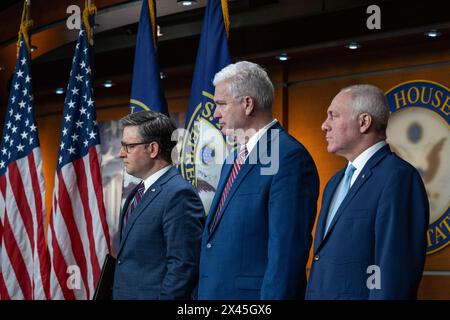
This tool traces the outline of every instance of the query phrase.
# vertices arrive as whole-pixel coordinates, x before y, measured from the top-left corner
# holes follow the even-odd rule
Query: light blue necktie
[[[339,193],[336,197],[336,200],[332,209],[327,218],[326,225],[326,227],[324,235],[325,236],[332,221],[335,215],[343,200],[347,194],[350,188],[351,184],[351,179],[356,168],[351,164],[349,164],[346,169],[341,188]]]

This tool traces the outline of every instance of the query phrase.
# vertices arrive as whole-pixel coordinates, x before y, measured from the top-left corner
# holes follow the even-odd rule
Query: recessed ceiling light
[[[439,36],[441,33],[436,29],[431,29],[427,31],[426,30],[425,35],[428,37],[434,38]]]
[[[167,76],[162,72],[160,72],[160,79],[165,79]]]
[[[346,48],[353,50],[358,49],[361,47],[357,42],[353,41],[351,42],[349,42],[346,46]]]
[[[177,0],[178,3],[184,6],[190,6],[197,3],[197,0]]]
[[[59,95],[60,95],[64,94],[64,88],[60,87],[59,87],[55,89],[55,93]]]
[[[33,45],[32,45],[30,50],[32,51],[30,52],[33,52],[37,50],[39,48],[37,46]]]
[[[281,53],[280,55],[276,56],[276,60],[277,59],[281,61],[286,61],[290,59],[290,58],[287,53]]]
[[[110,88],[115,84],[110,80],[105,80],[103,84],[102,85],[106,88]]]

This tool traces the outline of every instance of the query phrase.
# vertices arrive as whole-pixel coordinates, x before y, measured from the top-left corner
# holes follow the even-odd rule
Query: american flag
[[[45,223],[46,219],[45,204],[45,189],[42,171],[42,160],[34,112],[28,50],[21,33],[19,52],[12,80],[3,134],[0,149],[0,215],[1,219],[0,228],[0,299],[50,299],[49,282],[49,258],[45,242]]]
[[[56,173],[51,217],[48,235],[48,244],[53,266],[51,276],[51,293],[53,299],[91,299],[93,295],[105,257],[110,251],[110,238],[103,200],[100,166],[99,130],[97,125],[95,107],[93,98],[91,61],[90,48],[84,24],[79,35],[73,59],[71,72],[65,100]]]

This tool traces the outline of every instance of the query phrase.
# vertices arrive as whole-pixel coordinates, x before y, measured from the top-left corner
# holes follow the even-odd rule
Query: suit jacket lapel
[[[319,216],[316,228],[317,229],[315,234],[314,245],[314,252],[316,252],[324,238],[325,227],[328,214],[333,196],[345,172],[345,167],[335,175],[331,180],[327,188],[329,191],[323,193],[322,205]]]
[[[337,222],[358,191],[369,179],[372,174],[373,168],[386,156],[391,153],[388,144],[374,154],[369,160],[363,168],[354,183],[349,190],[346,196],[343,200],[331,223],[328,231],[321,242],[317,248],[318,251],[322,245],[326,240],[328,238]],[[330,203],[334,193],[333,191],[330,196]],[[325,219],[328,213],[326,210]],[[345,172],[345,167],[342,172]],[[341,179],[337,180],[340,181]]]
[[[229,176],[231,173],[233,167],[234,161],[237,156],[237,152],[235,149],[226,159],[223,165],[218,185],[212,202],[210,208],[205,224],[208,227],[217,210],[224,189]]]
[[[213,230],[208,234],[210,239],[217,228],[226,212],[226,208],[236,192],[240,185],[251,170],[257,168],[261,168],[260,157],[261,155],[265,155],[270,148],[271,142],[275,139],[279,139],[279,131],[284,129],[277,123],[268,129],[266,135],[267,139],[260,139],[248,156],[235,179],[223,206],[222,213],[219,217],[217,221]],[[227,167],[228,173],[227,171],[226,179],[224,179],[222,188],[220,194],[219,194],[217,203],[214,207],[215,211],[209,211],[215,214],[217,207],[218,203],[222,195],[223,190],[225,186],[234,164],[234,160],[229,169]],[[278,129],[278,131],[272,136],[271,129]],[[206,225],[209,226],[210,221],[213,217],[209,217]],[[255,161],[252,159],[256,159],[256,164],[251,164],[249,160]],[[216,196],[213,202],[216,202]],[[237,155],[237,152],[236,154],[235,159]]]
[[[128,236],[134,224],[139,216],[144,212],[147,207],[152,201],[163,189],[164,184],[172,177],[177,174],[177,170],[173,167],[162,176],[152,185],[147,189],[142,198],[134,210],[130,215],[127,223],[124,230],[123,230],[118,252],[118,256],[119,255]],[[126,210],[123,210],[121,220],[121,225],[123,221],[123,214]],[[133,198],[128,198],[127,201],[128,202]],[[129,206],[124,205],[124,209]]]
[[[137,192],[139,185],[137,185],[130,193],[127,198],[123,206],[120,214],[119,223],[119,238],[121,242],[122,240],[122,234],[123,220],[125,213],[126,212],[131,201],[134,197],[136,192]]]
[[[213,229],[209,234],[209,239],[213,234],[214,232],[217,228],[224,215],[226,214],[226,208],[229,204],[230,200],[236,191],[239,185],[242,181],[244,178],[253,167],[253,166],[244,163],[235,179],[235,180],[228,194],[224,204],[222,208],[222,212],[217,221]],[[219,200],[220,198],[222,194],[220,194]],[[248,158],[246,161],[247,162]],[[228,176],[227,179],[228,181]]]

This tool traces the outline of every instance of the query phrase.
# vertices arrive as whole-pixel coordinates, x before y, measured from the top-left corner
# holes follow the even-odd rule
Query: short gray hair
[[[144,142],[151,142],[156,141],[158,144],[161,151],[160,154],[163,159],[171,163],[172,163],[171,157],[171,153],[176,144],[176,141],[172,141],[172,135],[176,127],[169,117],[161,113],[150,110],[142,111],[129,114],[121,119],[120,118],[120,123],[123,127],[130,126],[138,126],[139,133]]]
[[[385,137],[388,121],[390,113],[386,98],[382,90],[373,85],[367,84],[359,84],[357,85],[353,85],[342,89],[341,92],[345,92],[349,94],[350,98],[350,106],[352,110],[352,115],[355,120],[361,113],[368,113],[372,116],[375,130],[380,133]]]
[[[254,99],[257,106],[261,108],[266,112],[271,113],[274,96],[274,87],[266,71],[260,65],[247,61],[241,61],[227,66],[216,74],[213,81],[214,87],[220,82],[226,82],[228,86],[230,93],[235,99],[243,96],[250,96]]]

